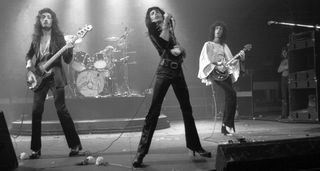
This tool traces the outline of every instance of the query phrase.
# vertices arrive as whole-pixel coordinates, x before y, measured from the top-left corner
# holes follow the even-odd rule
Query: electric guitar
[[[231,74],[233,70],[234,69],[232,64],[236,59],[240,57],[240,52],[243,51],[250,51],[252,47],[252,45],[250,44],[246,44],[242,50],[232,58],[231,59],[227,61],[223,60],[215,63],[214,64],[218,66],[223,66],[223,70],[222,71],[217,69],[215,66],[214,70],[210,73],[210,76],[212,76],[214,80],[221,81],[226,80],[229,76],[230,72]]]
[[[27,87],[32,90],[35,91],[36,91],[42,87],[43,85],[43,81],[52,74],[52,69],[49,69],[48,71],[48,67],[58,58],[59,58],[62,53],[68,49],[70,45],[67,44],[64,46],[57,52],[47,61],[43,63],[40,62],[37,66],[29,68],[27,74],[26,73],[27,81]],[[84,25],[86,26],[82,27],[70,41],[73,43],[80,38],[83,38],[86,34],[89,31],[93,28],[92,25]]]

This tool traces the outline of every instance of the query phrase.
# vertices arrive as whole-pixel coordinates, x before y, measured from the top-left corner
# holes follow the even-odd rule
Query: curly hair
[[[58,25],[58,21],[55,12],[49,8],[44,8],[39,11],[37,16],[36,17],[36,23],[34,25],[34,32],[32,36],[33,37],[33,41],[37,43],[40,43],[40,39],[43,34],[42,31],[42,26],[40,20],[41,16],[43,13],[47,13],[51,14],[52,19],[52,23],[51,30],[52,39],[54,39],[59,36],[63,36],[63,34],[60,29]]]
[[[227,30],[226,25],[225,23],[221,21],[218,21],[216,22],[210,26],[209,33],[209,41],[212,41],[215,37],[215,29],[217,26],[221,26],[223,28],[222,31],[223,29],[222,35],[220,39],[221,44],[225,43],[226,42],[227,34]]]
[[[149,30],[150,26],[152,22],[150,17],[150,13],[152,10],[156,10],[161,11],[159,12],[163,15],[161,16],[164,16],[165,12],[160,8],[156,6],[148,8],[147,12],[146,13],[145,20],[145,24],[148,30]]]

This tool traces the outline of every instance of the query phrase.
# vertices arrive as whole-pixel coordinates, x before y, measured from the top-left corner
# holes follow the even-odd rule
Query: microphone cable
[[[146,94],[145,96],[142,100],[138,106],[137,110],[136,111],[131,117],[127,123],[122,129],[124,131],[120,132],[119,136],[112,141],[107,147],[101,150],[99,150],[95,152],[89,152],[90,155],[92,155],[96,156],[108,150],[114,143],[120,139],[125,132],[125,130],[128,126],[133,120],[136,116],[142,105],[145,101],[147,97]],[[148,87],[150,90],[150,88],[152,85],[156,77],[156,73],[158,71],[155,71],[155,73],[154,73],[151,81]],[[159,66],[162,60],[163,59],[161,59],[158,66]]]
[[[212,106],[211,104],[212,110],[212,114],[214,114],[214,119],[213,130],[210,136],[209,137],[205,137],[204,140],[207,141],[208,141],[213,138],[214,133],[215,131],[217,119],[217,106],[215,94],[214,85],[213,87],[214,82],[212,82],[211,87],[213,102]]]

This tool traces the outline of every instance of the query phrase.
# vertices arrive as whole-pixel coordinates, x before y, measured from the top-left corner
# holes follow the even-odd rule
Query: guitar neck
[[[63,47],[53,56],[44,64],[43,65],[43,69],[47,69],[61,54],[66,50],[68,49],[66,45]]]
[[[67,44],[65,45],[55,54],[44,64],[42,65],[42,69],[46,70],[64,51],[68,49]],[[74,42],[79,38],[81,38],[85,36],[87,32],[91,30],[92,29],[92,25],[86,25],[86,26],[82,28],[82,29],[77,32],[77,33],[71,40],[72,43],[76,43]]]
[[[240,57],[240,52],[237,54],[227,62],[226,61],[226,66],[233,62],[233,61],[239,57]]]

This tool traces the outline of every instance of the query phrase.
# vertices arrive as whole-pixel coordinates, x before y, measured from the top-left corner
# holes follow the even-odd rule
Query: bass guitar
[[[48,71],[49,66],[58,58],[59,58],[61,54],[69,48],[67,43],[65,46],[64,46],[57,52],[47,61],[43,63],[40,62],[36,67],[32,67],[28,69],[28,71],[26,75],[27,79],[27,87],[30,89],[34,91],[36,91],[42,87],[43,83],[44,80],[52,74],[52,70],[50,68]],[[92,25],[85,25],[85,26],[81,28],[71,40],[70,40],[72,44],[77,40],[84,37],[88,31],[89,31],[93,28]]]
[[[213,71],[210,74],[210,75],[214,80],[221,81],[226,80],[229,76],[230,72],[231,74],[233,70],[234,69],[232,64],[235,60],[240,57],[240,52],[243,51],[250,51],[252,47],[252,45],[250,44],[246,44],[242,50],[237,54],[229,60],[227,61],[223,60],[215,63],[214,64],[218,66],[223,66],[223,69],[221,70],[219,70],[215,67]]]

